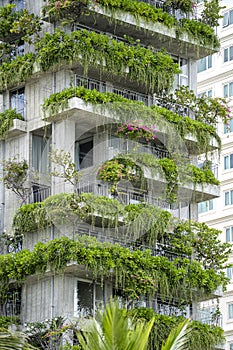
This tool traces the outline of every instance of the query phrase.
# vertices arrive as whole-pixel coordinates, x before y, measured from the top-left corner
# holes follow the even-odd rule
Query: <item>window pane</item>
[[[231,343],[230,346],[230,350],[233,350],[233,343]]]
[[[197,72],[201,72],[207,69],[206,64],[206,58],[207,57],[203,58],[199,60],[198,59],[197,68]]]
[[[212,97],[212,90],[208,90],[207,95],[208,97]]]
[[[226,242],[230,242],[230,237],[231,239],[230,234],[230,228],[226,228]]]
[[[229,24],[233,24],[233,11],[232,9],[229,13]]]
[[[82,316],[85,316],[92,313],[93,309],[93,285],[90,283],[79,281],[78,282],[78,308],[79,314],[80,312]]]
[[[231,190],[230,193],[231,197],[230,198],[230,204],[233,204],[233,190]]]
[[[223,17],[223,27],[227,26],[228,24],[228,20],[229,14],[230,13],[226,12]]]
[[[224,170],[229,169],[229,156],[225,156],[224,159]]]
[[[212,199],[210,200],[209,201],[209,210],[213,210],[213,199]]]
[[[89,167],[93,165],[93,139],[88,139],[87,141],[77,142],[75,144],[75,160],[78,169],[81,169]]]
[[[224,62],[227,62],[228,60],[228,48],[226,49],[224,49]]]
[[[48,139],[47,139],[42,136],[33,135],[32,138],[32,165],[34,169],[41,173],[48,173],[49,169],[48,168],[48,162],[49,144],[50,144]]]
[[[233,132],[233,119],[231,119],[230,122],[230,132]]]
[[[230,279],[232,279],[232,268],[230,267],[228,268],[227,269],[227,277]]]
[[[225,85],[224,86],[224,97],[228,97],[228,84],[227,84]]]
[[[229,50],[229,60],[233,60],[233,46],[231,46]]]
[[[231,154],[230,157],[230,168],[233,168],[233,154]]]
[[[229,85],[229,96],[233,96],[233,83],[232,81]]]
[[[225,192],[225,205],[229,205],[229,192]]]
[[[228,129],[227,125],[224,124],[224,134],[228,133]]]
[[[233,318],[233,304],[229,304],[228,307],[229,318]]]
[[[208,68],[211,68],[212,66],[212,55],[211,55],[207,57],[208,63]]]

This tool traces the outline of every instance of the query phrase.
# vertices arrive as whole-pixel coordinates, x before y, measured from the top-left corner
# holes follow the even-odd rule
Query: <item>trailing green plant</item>
[[[150,336],[148,348],[147,350],[160,350],[163,342],[168,336],[171,330],[179,324],[184,318],[180,316],[180,317],[157,314],[151,309],[145,308],[135,308],[127,312],[129,316],[134,318],[148,321],[154,317],[154,324],[151,331]],[[191,327],[192,331],[190,336],[189,341],[186,347],[187,350],[201,350],[199,349],[212,350],[216,346],[225,342],[225,339],[223,329],[219,327],[206,324],[196,321],[191,321]]]
[[[86,102],[89,102],[95,104],[102,104],[115,103],[113,102],[120,103],[126,103],[138,105],[142,105],[142,103],[129,100],[121,96],[114,93],[108,92],[99,92],[95,89],[91,90],[87,89],[82,86],[72,87],[65,89],[60,92],[52,94],[45,100],[42,106],[44,112],[50,116],[56,114],[59,110],[63,110],[68,107],[68,103],[70,98],[76,97],[80,98]]]
[[[5,6],[1,6],[0,11],[0,37],[2,41],[9,41],[9,42],[13,40],[15,44],[21,40],[28,42],[32,42],[32,35],[34,36],[39,33],[41,29],[42,23],[39,17],[29,12],[25,9],[19,11],[15,11],[15,4],[10,4]]]
[[[205,268],[211,268],[217,270],[224,269],[229,252],[231,246],[227,243],[222,243],[219,239],[220,231],[209,227],[205,223],[189,222],[183,222],[177,219],[173,220],[170,213],[166,211],[149,204],[131,204],[124,206],[118,200],[91,194],[82,194],[72,193],[70,194],[61,194],[49,197],[44,202],[25,205],[19,208],[14,218],[13,225],[15,232],[27,234],[40,229],[51,226],[54,223],[68,227],[68,223],[79,219],[84,221],[94,216],[102,218],[102,227],[108,227],[110,221],[114,226],[118,232],[123,222],[126,226],[124,232],[120,231],[120,240],[123,236],[127,240],[127,233],[130,233],[129,237],[134,240],[142,238],[143,232],[143,240],[149,245],[153,247],[157,242],[162,243],[169,241],[170,248],[174,253],[183,254],[195,257],[197,261],[202,263]]]
[[[190,40],[195,40],[199,45],[208,47],[211,49],[218,49],[220,45],[219,41],[217,37],[213,28],[206,24],[200,21],[195,21],[197,20],[193,19],[182,18],[179,25],[176,30],[177,30],[177,36],[179,37],[182,35],[186,34],[189,36]]]
[[[194,39],[202,45],[210,46],[213,48],[219,47],[219,41],[214,31],[211,27],[219,16],[219,10],[222,8],[214,4],[203,11],[203,19],[201,22],[196,20],[185,18],[178,22],[174,15],[169,14],[169,9],[173,8],[173,10],[179,9],[184,13],[192,13],[195,5],[192,0],[166,0],[163,5],[163,9],[159,8],[149,4],[132,0],[98,0],[93,7],[93,2],[88,0],[79,0],[73,1],[69,0],[63,1],[50,0],[43,8],[44,15],[48,15],[52,20],[57,20],[67,18],[73,22],[77,21],[78,16],[82,13],[88,13],[96,10],[95,6],[102,6],[104,9],[112,11],[112,16],[114,19],[115,13],[128,12],[133,16],[138,24],[141,21],[156,23],[162,23],[169,28],[176,28],[178,38],[181,33],[188,33],[191,39]],[[66,19],[63,24],[67,24]],[[76,17],[72,14],[77,13]],[[218,0],[212,0],[216,2]]]
[[[46,270],[57,272],[64,270],[67,264],[71,262],[78,265],[82,265],[93,272],[93,279],[99,277],[102,281],[106,278],[114,278],[116,288],[122,289],[125,296],[130,300],[134,300],[143,295],[154,296],[158,293],[163,300],[171,300],[178,295],[180,299],[189,304],[193,297],[194,293],[197,299],[199,296],[208,295],[212,292],[220,285],[226,286],[227,279],[224,272],[220,272],[213,269],[203,269],[202,264],[194,260],[182,258],[177,258],[171,261],[167,257],[159,256],[152,256],[150,251],[130,251],[130,249],[108,243],[101,243],[89,237],[74,241],[66,237],[55,239],[44,244],[40,242],[35,245],[33,251],[23,250],[13,255],[9,254],[0,256],[0,274],[1,286],[5,286],[9,283],[11,279],[15,279],[19,283],[24,280],[27,276],[37,273],[45,273]]]
[[[9,130],[13,125],[13,120],[15,119],[24,120],[23,116],[19,113],[17,113],[16,109],[8,109],[3,112],[0,113],[0,137],[4,138],[5,137],[6,137],[9,131]]]
[[[154,124],[164,126],[164,120],[170,123],[177,130],[177,134],[183,139],[189,135],[194,135],[198,142],[196,149],[198,148],[201,152],[209,151],[211,148],[211,143],[213,139],[215,139],[220,149],[221,145],[221,140],[216,131],[216,120],[214,116],[212,119],[213,125],[206,124],[204,121],[191,119],[187,116],[184,117],[165,108],[158,106],[147,107],[141,102],[131,101],[116,94],[108,92],[107,93],[90,90],[81,86],[79,87],[72,87],[65,89],[60,92],[50,95],[50,97],[44,101],[43,108],[45,115],[51,116],[55,114],[60,110],[67,108],[69,99],[76,96],[82,99],[86,102],[92,103],[96,106],[98,104],[111,111],[118,119],[122,120],[122,123],[126,123],[130,118],[131,114],[133,119],[137,113],[145,126],[149,127]],[[222,117],[227,120],[229,120],[228,116],[230,112],[227,105],[223,105],[221,111]],[[216,116],[220,108],[221,101],[216,103],[216,110],[214,109],[215,101],[211,107],[213,115]],[[180,104],[184,105],[189,103],[188,95],[186,100],[180,100]]]
[[[18,56],[11,62],[4,62],[0,67],[0,92],[1,92],[5,89],[10,87],[14,85],[19,85],[32,75],[34,62],[35,62],[35,54],[31,53],[28,53],[22,56]]]
[[[97,33],[93,31],[83,30],[79,30],[68,34],[63,31],[57,29],[54,34],[45,33],[44,37],[35,45],[38,51],[37,60],[42,70],[47,71],[47,70],[65,62],[71,63],[78,61],[83,67],[85,75],[88,71],[89,66],[100,68],[104,72],[106,71],[121,77],[142,83],[146,86],[147,90],[154,92],[155,91],[168,90],[172,87],[174,80],[174,76],[180,72],[178,65],[173,60],[171,56],[167,54],[164,50],[157,52],[152,48],[144,48],[138,44],[130,45],[115,40],[106,35]],[[126,69],[128,69],[128,73],[126,75]]]

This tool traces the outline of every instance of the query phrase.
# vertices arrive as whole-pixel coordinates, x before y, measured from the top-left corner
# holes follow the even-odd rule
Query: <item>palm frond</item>
[[[163,344],[161,350],[186,350],[187,348],[187,344],[189,340],[189,334],[191,333],[190,320],[188,319],[181,323],[171,331],[169,335],[165,344]]]

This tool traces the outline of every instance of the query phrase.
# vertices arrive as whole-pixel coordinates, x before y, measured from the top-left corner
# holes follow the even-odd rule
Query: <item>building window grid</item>
[[[228,317],[229,319],[233,319],[233,303],[229,303],[228,306]]]
[[[223,91],[224,89],[223,94],[224,92],[224,97],[232,97],[233,95],[233,82],[229,82],[231,83],[228,83],[223,86]]]
[[[208,56],[203,58],[199,60],[198,59],[197,66],[197,72],[199,73],[211,68],[212,68],[212,55],[210,55]]]
[[[224,49],[224,56],[223,54],[224,58],[224,63],[229,61],[233,60],[233,46],[231,46],[229,47]]]
[[[224,13],[223,18],[223,27],[228,27],[228,26],[233,24],[233,9],[231,10],[230,10]]]
[[[198,203],[198,212],[199,214],[209,212],[207,211],[213,210],[213,199],[210,200]]]
[[[231,120],[229,122],[227,126],[225,123],[224,128],[224,134],[230,133],[233,132],[233,119],[229,119]]]
[[[233,205],[233,190],[228,190],[230,191],[226,191],[225,194],[225,206],[232,205]]]
[[[227,227],[225,228],[226,236],[226,242],[231,243],[229,242],[233,242],[233,226],[229,226],[231,227]]]
[[[200,98],[204,96],[208,97],[212,97],[213,95],[213,90],[211,89],[204,91],[198,94],[197,97]]]
[[[233,167],[233,154],[229,154],[229,155],[224,156],[224,170],[232,169]]]

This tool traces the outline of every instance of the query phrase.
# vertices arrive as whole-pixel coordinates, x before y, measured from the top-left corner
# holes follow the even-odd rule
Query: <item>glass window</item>
[[[229,304],[228,305],[228,315],[229,319],[232,319],[233,317],[233,303]]]
[[[230,119],[229,124],[228,125],[224,125],[224,134],[228,133],[233,132],[233,119]]]
[[[231,169],[233,168],[233,154],[229,155],[224,157],[224,170]]]
[[[78,280],[77,283],[77,289],[75,289],[75,309],[74,311],[76,316],[78,316],[85,317],[89,315],[93,315],[95,313],[95,309],[103,304],[103,289],[100,284],[98,284],[86,281],[82,281]]]
[[[211,199],[211,200],[198,203],[198,211],[199,215],[201,213],[209,212],[207,211],[213,210],[213,199]]]
[[[48,168],[49,163],[48,158],[50,143],[49,139],[45,137],[36,135],[32,135],[32,165],[34,169],[40,173],[48,173],[49,169]]]
[[[232,97],[233,95],[233,82],[230,83],[225,85],[224,86],[224,97]]]
[[[22,88],[10,92],[10,106],[12,109],[16,109],[17,113],[21,114],[24,118],[25,114],[25,95],[24,88]]]
[[[228,278],[231,280],[233,276],[233,267],[228,267],[226,273]]]
[[[233,350],[233,343],[230,344],[230,349],[228,350]]]
[[[93,165],[93,138],[89,138],[81,141],[77,141],[75,144],[75,162],[77,166],[78,169],[83,169],[89,167]]]
[[[226,49],[224,49],[224,62],[227,62],[229,60],[228,53],[228,48]]]
[[[226,234],[226,242],[233,242],[233,226],[229,227],[228,226],[225,230]]]
[[[208,56],[203,58],[199,60],[198,59],[197,67],[197,71],[198,73],[206,70],[212,68],[212,55],[210,55]]]
[[[15,11],[19,11],[23,10],[25,6],[24,5],[24,0],[10,0],[10,4],[14,4],[15,6]]]
[[[233,10],[231,10],[227,12],[223,15],[223,27],[226,27],[232,24],[233,24]]]

